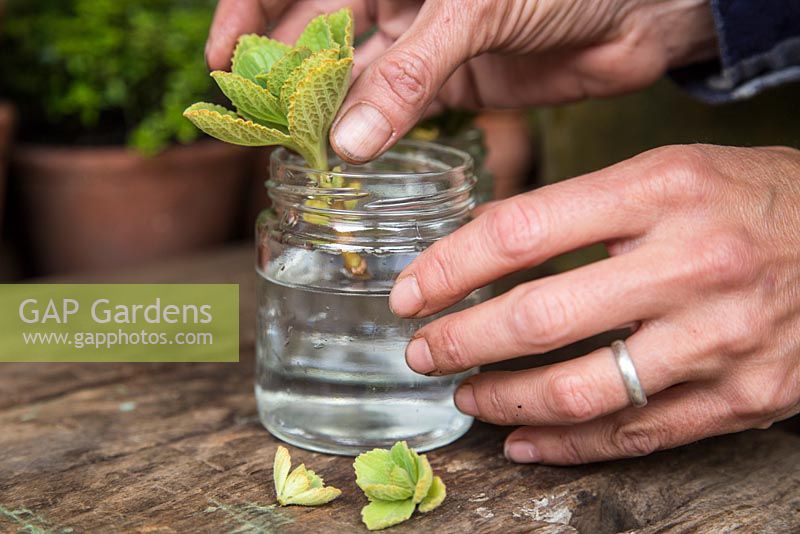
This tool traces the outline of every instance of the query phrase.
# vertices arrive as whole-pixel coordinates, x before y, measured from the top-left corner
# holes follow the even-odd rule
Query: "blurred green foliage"
[[[205,66],[203,51],[215,4],[215,0],[9,0],[0,34],[0,91],[19,104],[24,122],[36,125],[38,140],[61,142],[124,142],[151,156],[174,142],[188,143],[197,137],[199,131],[181,115],[187,103],[208,98],[213,88]]]

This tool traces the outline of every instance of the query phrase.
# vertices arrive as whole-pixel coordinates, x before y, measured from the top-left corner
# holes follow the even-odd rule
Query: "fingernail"
[[[419,312],[424,306],[424,301],[417,281],[414,276],[408,276],[398,281],[390,292],[389,303],[390,308],[395,315],[402,316],[412,316]]]
[[[470,384],[462,384],[456,391],[454,398],[455,403],[459,411],[467,415],[474,416],[478,416],[478,410],[474,395],[474,387]]]
[[[515,441],[506,442],[504,450],[505,457],[510,461],[516,463],[536,463],[541,461],[541,457],[537,449],[528,441],[517,440]]]
[[[373,106],[365,103],[359,103],[350,108],[335,126],[333,134],[333,141],[336,149],[352,160],[361,162],[371,160],[387,142],[393,134],[393,128],[383,113]]]
[[[409,367],[416,372],[422,374],[427,374],[435,370],[435,365],[433,361],[428,343],[424,338],[418,338],[412,340],[406,348],[406,361]]]

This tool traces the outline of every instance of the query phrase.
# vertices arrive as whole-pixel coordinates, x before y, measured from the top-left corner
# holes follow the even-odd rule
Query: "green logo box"
[[[239,286],[234,284],[0,284],[0,362],[239,362]]]

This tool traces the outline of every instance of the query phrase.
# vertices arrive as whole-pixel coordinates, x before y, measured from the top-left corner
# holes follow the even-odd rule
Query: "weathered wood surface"
[[[365,501],[353,482],[352,459],[320,455],[292,448],[293,460],[307,463],[345,493],[335,504],[318,508],[274,507],[271,463],[277,443],[258,423],[252,389],[253,348],[254,286],[249,249],[237,249],[201,259],[169,262],[153,270],[139,272],[135,281],[234,281],[241,284],[242,355],[240,364],[7,364],[0,366],[0,532],[287,532],[363,532],[359,512]],[[590,532],[797,532],[800,528],[800,437],[780,430],[756,431],[709,440],[646,458],[571,468],[510,465],[502,456],[502,439],[508,430],[479,423],[457,444],[429,453],[433,467],[448,483],[448,499],[436,513],[418,516],[391,532]]]

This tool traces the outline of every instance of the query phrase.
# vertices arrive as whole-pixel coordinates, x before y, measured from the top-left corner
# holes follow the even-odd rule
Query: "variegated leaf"
[[[317,51],[339,46],[333,40],[331,30],[328,21],[328,16],[324,14],[318,16],[308,23],[304,30],[296,42],[294,47],[306,47],[313,51]]]
[[[366,485],[381,484],[387,484],[391,483],[390,474],[393,463],[389,450],[379,449],[373,449],[373,450],[360,454],[355,460],[353,465],[356,473],[356,482],[359,487],[363,489]]]
[[[380,530],[403,522],[410,518],[415,508],[415,503],[410,499],[402,501],[373,501],[362,509],[361,513],[362,519],[369,530]]]
[[[254,82],[237,74],[220,71],[210,73],[222,91],[231,101],[242,115],[270,123],[289,125],[288,122],[277,100],[270,92]]]
[[[291,497],[299,494],[310,489],[310,484],[304,464],[301,464],[289,474],[284,485],[283,490],[278,500],[282,504],[286,504],[286,500]]]
[[[444,500],[446,496],[446,489],[442,479],[437,475],[433,480],[431,486],[427,495],[419,504],[418,510],[423,513],[429,512],[438,507]]]
[[[413,503],[420,503],[427,495],[433,482],[433,473],[430,464],[425,455],[419,455],[417,470],[418,476],[415,490],[413,496]]]
[[[293,49],[276,62],[268,73],[259,75],[257,78],[262,82],[266,83],[266,86],[275,97],[279,97],[284,83],[295,69],[307,58],[312,54],[310,49],[303,47]]]
[[[202,102],[198,102],[190,106],[184,111],[184,115],[189,112],[198,111],[205,111],[214,112],[223,115],[229,116],[234,118],[238,118],[238,116],[235,112],[228,109],[223,106],[211,103]]]
[[[288,114],[289,107],[291,99],[297,88],[297,84],[309,75],[309,73],[323,65],[328,61],[338,59],[338,51],[331,49],[327,49],[312,54],[301,62],[295,69],[291,71],[283,83],[280,90],[280,103],[284,113]]]
[[[324,60],[299,81],[289,103],[288,117],[290,134],[295,144],[311,166],[322,169],[327,168],[327,132],[340,105],[344,98],[349,81],[352,59],[346,58],[337,60]]]
[[[409,489],[412,493],[416,485],[416,481],[412,479],[404,467],[395,464],[390,473],[390,484]]]
[[[341,491],[333,487],[320,487],[309,489],[296,495],[286,498],[282,504],[286,505],[318,506],[332,501],[341,495]]]
[[[362,489],[369,500],[373,501],[377,500],[390,501],[397,501],[412,498],[413,492],[410,488],[389,484],[370,484],[362,487]]]
[[[324,481],[322,477],[317,474],[312,470],[307,470],[307,477],[309,481],[309,488],[320,488],[324,486]]]
[[[196,104],[184,111],[184,116],[194,123],[197,127],[209,135],[226,142],[244,146],[258,146],[281,145],[294,149],[294,144],[289,136],[279,131],[239,118],[232,112],[223,113],[216,109],[210,109],[203,105],[199,106]]]
[[[353,38],[354,36],[352,12],[349,8],[344,8],[328,15],[327,21],[331,31],[332,40],[339,45],[341,57],[352,57]]]
[[[416,484],[417,474],[417,454],[409,448],[405,441],[401,441],[396,443],[390,450],[393,462],[404,469],[408,475],[409,478],[412,485]]]
[[[283,492],[283,488],[291,467],[291,459],[288,451],[284,446],[279,446],[276,452],[273,464],[273,475],[276,494],[279,497]]]
[[[291,47],[276,40],[254,34],[248,34],[240,37],[234,52],[231,71],[255,82],[258,74],[268,72],[274,63],[289,51]]]

